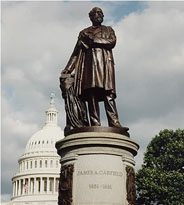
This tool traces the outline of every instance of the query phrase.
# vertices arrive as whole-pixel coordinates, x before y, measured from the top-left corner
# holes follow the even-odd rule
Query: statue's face
[[[90,18],[93,23],[101,24],[103,21],[103,15],[104,17],[102,10],[99,8],[95,8],[97,9],[93,10],[93,12]]]

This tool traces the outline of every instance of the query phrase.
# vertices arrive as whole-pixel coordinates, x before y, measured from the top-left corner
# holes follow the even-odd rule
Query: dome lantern
[[[50,98],[50,107],[47,111],[46,109],[46,125],[53,125],[57,126],[57,116],[58,112],[56,108],[55,107],[55,95],[52,91]]]

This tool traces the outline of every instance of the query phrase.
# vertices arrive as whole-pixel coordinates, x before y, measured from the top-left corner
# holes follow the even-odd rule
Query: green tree
[[[149,145],[148,145],[146,153],[144,155],[144,161],[141,169],[137,172],[136,177],[137,195],[136,204],[139,205],[184,205],[184,130],[179,129],[175,131],[165,129],[153,138]]]

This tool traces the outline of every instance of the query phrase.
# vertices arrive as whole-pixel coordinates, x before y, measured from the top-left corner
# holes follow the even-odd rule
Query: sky
[[[2,130],[1,145],[1,181],[2,201],[9,200],[12,192],[11,183],[11,178],[18,170],[18,159],[23,153],[27,142],[34,133],[43,127],[45,120],[45,111],[49,106],[51,91],[56,93],[56,106],[59,112],[59,124],[64,130],[65,122],[65,115],[64,106],[59,87],[59,78],[61,70],[65,68],[81,30],[91,25],[88,14],[91,9],[96,6],[101,7],[105,15],[103,24],[112,26],[117,36],[117,43],[113,51],[115,64],[117,97],[116,101],[120,120],[123,126],[129,127],[130,137],[141,146],[135,159],[136,163],[136,170],[140,169],[143,161],[143,155],[149,142],[160,130],[184,128],[184,55],[184,43],[183,39],[184,27],[184,2],[163,2],[137,2],[79,2],[39,1],[31,2],[2,2],[1,48],[2,52],[1,77]],[[107,123],[102,103],[101,108],[102,123],[105,127]]]

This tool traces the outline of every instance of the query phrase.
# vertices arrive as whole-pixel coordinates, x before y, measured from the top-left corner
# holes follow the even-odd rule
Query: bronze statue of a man
[[[104,101],[106,113],[108,120],[109,126],[121,128],[122,127],[119,122],[118,115],[115,102],[116,95],[115,84],[115,79],[114,62],[113,57],[112,50],[115,46],[116,42],[116,38],[114,30],[110,26],[106,26],[102,25],[104,15],[101,9],[96,7],[90,11],[89,16],[92,22],[92,26],[86,28],[79,33],[79,37],[73,52],[66,67],[62,72],[62,74],[68,74],[75,70],[74,94],[77,96],[79,96],[82,101],[87,101],[88,105],[89,115],[91,126],[99,126],[101,125],[100,121],[99,102]]]

